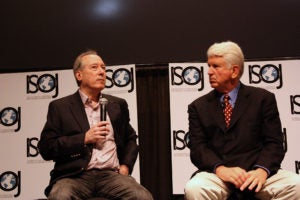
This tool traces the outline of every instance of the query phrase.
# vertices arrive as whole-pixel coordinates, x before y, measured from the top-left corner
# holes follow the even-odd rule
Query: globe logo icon
[[[261,75],[265,82],[271,83],[276,81],[278,78],[278,71],[274,66],[270,65],[267,65],[262,68]]]
[[[1,115],[1,123],[6,126],[10,126],[16,123],[17,122],[18,114],[17,116],[17,111],[13,108],[8,108],[4,109],[4,110]]]
[[[198,70],[194,68],[190,67],[191,68],[186,68],[183,73],[183,77],[186,83],[189,83],[190,85],[197,84],[199,82],[200,78],[200,74]]]
[[[130,80],[130,72],[128,70],[124,69],[120,69],[116,71],[113,76],[114,83],[118,86],[121,87],[127,86],[130,82],[131,78]]]
[[[1,176],[1,180],[0,184],[1,188],[2,189],[6,191],[10,191],[16,188],[17,184],[17,179],[15,175],[11,173],[7,173],[9,172],[6,173]]]
[[[38,85],[41,91],[46,92],[52,91],[55,86],[55,83],[53,77],[48,75],[45,75],[41,77],[38,82]]]

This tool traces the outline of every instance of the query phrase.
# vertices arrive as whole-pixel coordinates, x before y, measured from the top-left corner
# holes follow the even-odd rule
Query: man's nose
[[[214,72],[212,72],[212,67],[209,67],[207,73],[209,75],[210,75]]]
[[[105,69],[104,69],[101,67],[100,66],[97,70],[97,73],[102,74],[106,72]]]

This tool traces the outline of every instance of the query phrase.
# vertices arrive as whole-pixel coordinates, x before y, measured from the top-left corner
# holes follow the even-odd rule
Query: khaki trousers
[[[224,182],[220,179],[213,173],[203,172],[199,172],[191,179],[187,183],[185,189],[185,200],[225,200],[229,197],[232,192],[232,186]],[[260,192],[256,193],[255,197],[261,200],[296,200],[300,200],[300,177],[298,174],[284,170],[279,170],[276,174],[267,179],[265,183]]]

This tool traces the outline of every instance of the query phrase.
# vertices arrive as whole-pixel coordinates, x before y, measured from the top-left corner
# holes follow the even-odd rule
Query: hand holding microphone
[[[85,144],[92,143],[100,142],[100,143],[105,141],[110,129],[109,128],[109,123],[110,122],[106,121],[106,114],[107,114],[106,110],[106,106],[108,102],[109,101],[105,98],[100,98],[99,102],[100,110],[100,122],[99,122],[91,127],[86,133],[85,138]]]

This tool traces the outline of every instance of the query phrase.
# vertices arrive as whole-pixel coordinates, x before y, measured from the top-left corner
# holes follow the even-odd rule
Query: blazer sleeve
[[[137,143],[137,136],[136,132],[132,126],[131,127],[130,120],[129,111],[127,102],[124,99],[118,98],[115,100],[117,101],[120,108],[120,111],[118,119],[117,119],[112,122],[115,134],[116,143],[118,148],[117,149],[117,150],[119,161],[121,165],[123,164],[128,166],[129,168],[129,172],[131,173],[132,171],[137,158],[139,149]],[[113,105],[114,108],[117,105]]]
[[[276,100],[274,93],[267,93],[262,104],[262,112],[263,118],[262,116],[263,121],[262,125],[263,143],[263,147],[256,162],[255,166],[259,166],[267,169],[272,174],[276,173],[279,168],[284,157],[285,153],[283,146],[283,136],[280,118]]]
[[[77,159],[84,156],[89,152],[87,145],[84,145],[85,132],[78,124],[74,118],[74,116],[70,110],[70,106],[68,106],[64,101],[60,100],[61,101],[54,101],[49,104],[48,112],[47,116],[47,120],[41,133],[40,140],[38,144],[39,151],[42,157],[46,160],[62,161],[73,160]]]
[[[189,143],[188,145],[190,149],[190,157],[192,162],[199,170],[203,171],[214,172],[216,166],[223,163],[221,157],[216,154],[212,149],[210,145],[209,144],[209,139],[207,135],[205,133],[204,129],[202,125],[202,121],[200,113],[207,113],[206,110],[202,110],[202,107],[197,104],[202,104],[198,102],[194,102],[188,106],[189,133]]]

